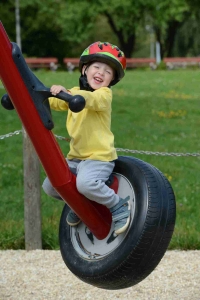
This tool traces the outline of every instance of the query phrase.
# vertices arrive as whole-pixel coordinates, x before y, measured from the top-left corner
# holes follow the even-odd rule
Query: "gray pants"
[[[68,164],[72,172],[77,175],[76,181],[76,185],[79,192],[89,199],[101,204],[105,205],[107,208],[111,208],[119,202],[119,196],[111,189],[105,184],[113,170],[114,166],[114,162],[106,162],[94,160],[86,160],[82,161],[74,159],[75,160],[67,160]],[[44,181],[42,186],[46,194],[54,198],[62,200],[60,196],[51,184],[47,177]]]

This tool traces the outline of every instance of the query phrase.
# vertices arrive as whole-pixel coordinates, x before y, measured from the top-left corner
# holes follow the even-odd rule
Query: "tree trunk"
[[[134,50],[135,46],[136,35],[132,33],[129,36],[127,41],[124,41],[124,39],[120,41],[119,39],[120,46],[123,50],[124,53],[127,58],[130,58]]]
[[[169,21],[168,25],[166,37],[165,42],[165,53],[166,57],[172,57],[172,53],[175,40],[175,38],[177,31],[181,24],[180,22],[174,20],[170,22]]]
[[[134,28],[132,28],[131,33],[128,34],[128,38],[126,40],[125,38],[122,29],[117,29],[116,25],[115,24],[113,19],[109,13],[105,12],[105,16],[107,17],[109,25],[110,25],[113,31],[116,35],[118,39],[119,43],[119,47],[124,53],[127,58],[130,58],[134,50],[135,46],[136,36]]]

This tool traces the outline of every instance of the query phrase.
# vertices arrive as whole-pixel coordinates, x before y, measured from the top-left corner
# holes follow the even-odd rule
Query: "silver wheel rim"
[[[75,250],[79,256],[86,260],[92,260],[96,261],[106,257],[112,253],[115,249],[119,247],[127,235],[129,231],[134,217],[135,209],[135,196],[133,188],[131,184],[128,179],[124,176],[118,173],[113,173],[117,178],[119,183],[118,194],[121,198],[125,198],[130,195],[130,215],[131,221],[127,230],[123,233],[117,236],[113,234],[114,228],[113,223],[109,233],[107,237],[102,240],[98,240],[89,230],[83,222],[79,223],[79,225],[70,228],[71,232],[71,238],[72,244]]]

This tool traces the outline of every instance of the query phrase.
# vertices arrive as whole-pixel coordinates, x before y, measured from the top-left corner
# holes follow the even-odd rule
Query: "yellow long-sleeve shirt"
[[[70,109],[68,110],[68,103],[53,97],[49,98],[50,107],[54,110],[61,111],[69,110],[68,111],[66,125],[68,133],[71,138],[70,146],[70,150],[67,156],[68,160],[74,158],[82,160],[91,159],[93,160],[110,161],[117,159],[116,149],[114,147],[114,137],[111,131],[111,114],[112,92],[110,88],[104,87],[101,88],[92,92],[82,90],[78,87],[75,87],[69,90],[72,95],[82,95],[86,101],[86,106],[80,113],[73,113]]]

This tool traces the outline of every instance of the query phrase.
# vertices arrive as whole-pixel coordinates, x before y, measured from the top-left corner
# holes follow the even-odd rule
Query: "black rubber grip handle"
[[[62,91],[55,96],[52,96],[58,98],[65,101],[69,103],[69,107],[71,111],[75,112],[79,112],[84,109],[85,105],[85,100],[83,96],[79,95],[77,95],[73,96],[69,94]]]

